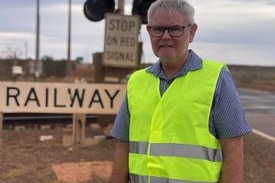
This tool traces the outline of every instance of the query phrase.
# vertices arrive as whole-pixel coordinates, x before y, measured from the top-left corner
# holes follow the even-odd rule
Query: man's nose
[[[162,38],[171,38],[171,36],[167,28],[165,31],[164,29],[164,32],[162,36]]]

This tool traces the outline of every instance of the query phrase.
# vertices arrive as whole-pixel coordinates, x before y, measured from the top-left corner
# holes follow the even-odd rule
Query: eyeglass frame
[[[158,37],[162,37],[164,34],[166,30],[167,30],[170,36],[173,37],[181,37],[183,34],[185,29],[191,26],[193,24],[186,24],[188,25],[184,26],[177,25],[165,27],[166,26],[147,26],[148,29],[151,36]],[[180,28],[182,29],[179,35],[173,35],[173,32],[171,35],[171,32],[170,32],[172,28]],[[162,33],[160,35],[156,35],[152,34],[152,28],[157,28],[162,29]]]

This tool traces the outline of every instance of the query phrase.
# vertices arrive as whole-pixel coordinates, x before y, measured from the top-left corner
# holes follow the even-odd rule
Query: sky
[[[209,1],[201,0],[189,0],[196,10],[195,17],[195,21],[198,25],[198,28],[195,39],[190,47],[203,58],[220,61],[226,64],[243,65],[275,66],[275,0],[213,0]],[[0,58],[7,58],[15,55],[19,58],[31,58],[35,59],[36,31],[36,0],[0,0]],[[40,0],[40,57],[49,56],[58,59],[67,59],[68,20],[68,0]],[[71,41],[71,58],[83,57],[85,62],[92,62],[92,54],[98,52],[104,52],[104,41],[105,21],[93,22],[89,20],[84,16],[83,7],[85,0],[72,0],[72,18]],[[155,63],[157,59],[152,52],[149,37],[143,24],[139,36],[139,40],[143,42],[143,51],[142,62],[146,62]],[[125,0],[125,14],[130,14],[132,7],[132,0]]]

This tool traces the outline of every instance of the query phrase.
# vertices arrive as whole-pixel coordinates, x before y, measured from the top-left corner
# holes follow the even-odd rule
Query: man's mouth
[[[175,46],[169,45],[160,45],[160,48],[171,48]]]

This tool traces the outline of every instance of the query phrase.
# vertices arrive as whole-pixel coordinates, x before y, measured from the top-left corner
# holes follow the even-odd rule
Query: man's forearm
[[[229,139],[227,140],[223,140],[222,144],[223,148],[224,161],[222,169],[221,182],[222,183],[242,183],[243,181],[243,154],[243,141],[242,137],[238,137],[238,138]]]
[[[223,165],[222,172],[221,183],[242,183],[243,181],[243,161],[239,160],[240,161],[230,162],[225,162]]]
[[[125,141],[122,141],[118,140],[116,146],[115,155],[114,153],[113,171],[112,169],[111,183],[128,183],[129,181],[128,161],[129,143]]]

